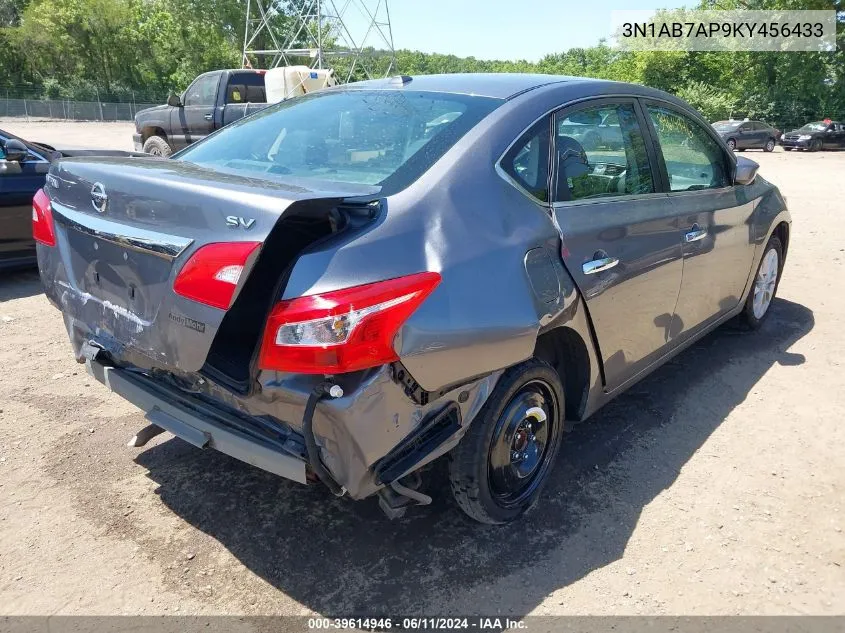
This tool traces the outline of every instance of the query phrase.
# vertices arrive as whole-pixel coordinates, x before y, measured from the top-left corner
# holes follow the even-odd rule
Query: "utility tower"
[[[348,82],[354,76],[364,74],[368,79],[396,73],[395,54],[387,0],[246,0],[246,12],[242,62],[243,67],[251,66],[250,56],[258,59],[261,67],[268,68],[292,65],[305,65],[315,68],[335,68],[337,81]]]

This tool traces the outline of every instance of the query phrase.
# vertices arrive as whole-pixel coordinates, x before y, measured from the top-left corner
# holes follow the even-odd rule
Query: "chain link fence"
[[[0,95],[0,117],[5,118],[18,117],[30,119],[49,119],[83,121],[132,121],[137,111],[160,104],[156,103],[124,103],[97,101],[54,100],[30,98],[12,98]]]

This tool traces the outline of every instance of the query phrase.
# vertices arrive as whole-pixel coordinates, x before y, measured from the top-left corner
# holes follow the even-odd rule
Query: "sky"
[[[690,0],[663,0],[656,2],[641,0],[608,2],[603,0],[388,0],[395,49],[403,48],[487,59],[524,59],[535,61],[550,53],[561,52],[570,48],[596,45],[602,37],[608,38],[611,28],[611,11],[618,10],[672,8],[697,4]]]

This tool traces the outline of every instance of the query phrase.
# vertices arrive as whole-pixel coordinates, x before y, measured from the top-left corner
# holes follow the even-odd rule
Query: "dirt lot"
[[[457,613],[546,614],[845,614],[845,394],[842,367],[845,345],[845,154],[748,153],[787,196],[795,224],[785,275],[770,319],[761,331],[750,334],[723,329],[707,337],[570,434],[541,506],[516,526],[489,529],[466,520],[452,503],[439,472],[427,487],[436,491],[435,503],[394,523],[383,518],[374,500],[358,503],[332,498],[321,486],[299,487],[213,452],[203,452],[165,434],[141,450],[124,444],[145,423],[140,413],[91,380],[73,360],[59,313],[42,297],[36,272],[0,276],[0,614],[258,613],[295,614]],[[105,145],[131,150],[131,125],[29,124],[5,121],[0,126],[30,138],[63,145]]]

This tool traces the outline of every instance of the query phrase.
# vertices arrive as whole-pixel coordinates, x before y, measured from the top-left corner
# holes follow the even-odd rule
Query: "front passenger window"
[[[587,108],[556,117],[555,155],[557,174],[555,201],[571,201],[594,198],[652,193],[655,189],[643,135],[632,104],[614,104]]]
[[[730,185],[728,161],[720,146],[700,125],[682,114],[664,107],[648,105],[647,110],[655,128],[666,167],[671,191],[685,191],[701,189],[726,187]]]
[[[216,73],[198,77],[195,81],[189,88],[185,95],[184,106],[214,106],[216,99],[217,88],[219,81],[219,74]]]

